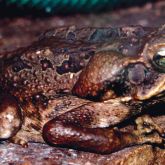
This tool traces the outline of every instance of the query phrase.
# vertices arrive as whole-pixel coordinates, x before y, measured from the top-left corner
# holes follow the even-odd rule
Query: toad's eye
[[[154,56],[153,59],[154,63],[158,69],[159,69],[164,72],[165,72],[165,48],[160,49]]]

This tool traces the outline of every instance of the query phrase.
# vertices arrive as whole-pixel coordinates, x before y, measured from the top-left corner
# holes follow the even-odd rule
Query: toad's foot
[[[137,136],[141,134],[150,134],[152,132],[157,132],[160,136],[164,137],[165,135],[165,133],[163,129],[155,123],[149,115],[144,115],[140,117],[138,117],[135,121],[135,122],[137,126],[137,133],[136,131]]]
[[[165,134],[163,129],[156,124],[152,119],[151,117],[147,115],[142,115],[144,116],[138,117],[135,121],[135,122],[137,126],[137,130],[134,131],[134,133],[138,138],[139,143],[143,144],[144,143],[150,143],[161,144],[165,146],[164,143],[165,142],[164,139],[163,140]]]
[[[28,146],[28,142],[24,139],[20,138],[19,135],[17,135],[8,140],[11,142],[15,144],[18,144],[25,148],[29,147]]]

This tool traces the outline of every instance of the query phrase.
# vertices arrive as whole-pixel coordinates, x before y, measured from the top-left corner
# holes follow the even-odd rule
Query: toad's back
[[[13,54],[8,56],[4,56],[1,61],[1,69],[0,84],[3,91],[10,91],[11,94],[16,96],[20,98],[24,98],[34,96],[42,93],[43,95],[48,96],[54,94],[62,93],[66,93],[70,92],[78,78],[80,72],[86,65],[90,59],[95,53],[95,51],[111,49],[119,52],[126,55],[138,55],[146,41],[144,38],[150,34],[154,29],[148,29],[144,28],[137,26],[139,27],[111,28],[81,28],[81,29],[73,27],[65,28],[59,28],[51,30],[46,32],[41,35],[39,41],[35,42],[31,46],[24,49],[13,52]]]

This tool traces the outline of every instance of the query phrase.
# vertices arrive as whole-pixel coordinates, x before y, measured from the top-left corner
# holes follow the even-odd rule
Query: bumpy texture
[[[46,32],[42,34],[37,42],[35,42],[30,46],[2,56],[1,61],[0,86],[2,92],[6,92],[14,98],[15,97],[21,110],[16,105],[10,110],[21,112],[15,117],[19,122],[23,122],[20,130],[15,131],[15,127],[19,128],[19,124],[8,124],[8,137],[14,142],[26,146],[28,141],[43,142],[43,139],[50,144],[80,149],[93,152],[104,153],[110,153],[131,145],[147,143],[155,143],[159,144],[163,143],[163,130],[156,126],[152,120],[145,116],[136,120],[138,127],[131,132],[124,132],[116,128],[108,127],[118,124],[136,114],[138,114],[156,104],[164,103],[165,75],[161,72],[164,67],[162,61],[165,44],[164,37],[164,26],[157,28],[146,28],[139,26],[133,26],[117,28],[78,28],[71,26],[72,27],[57,28]],[[13,103],[9,102],[7,106],[1,108],[1,111],[7,111],[9,107],[13,107]],[[10,120],[15,119],[14,112],[8,119]],[[2,120],[4,122],[6,114],[4,114]],[[5,136],[2,130],[1,137]],[[156,59],[157,65],[153,65]],[[102,100],[108,100],[105,102],[99,102]],[[79,99],[82,97],[87,99]]]
[[[145,26],[158,26],[164,22],[164,12],[162,3],[158,3],[153,5],[149,4],[139,10],[138,8],[132,9],[125,11],[120,11],[111,15],[109,13],[96,16],[90,15],[84,17],[75,16],[74,18],[70,17],[60,17],[44,18],[31,21],[30,19],[25,19],[1,20],[1,36],[0,41],[1,47],[1,51],[12,50],[17,47],[29,44],[31,41],[36,39],[36,34],[45,29],[49,23],[50,27],[57,26],[75,24],[93,26],[107,26],[111,25],[119,26],[127,24],[141,24]],[[160,164],[164,165],[164,149],[156,149],[153,145],[132,147],[124,149],[118,152],[107,155],[100,155],[87,152],[83,152],[67,149],[62,149],[51,147],[46,145],[30,143],[28,148],[22,148],[22,146],[4,143],[0,145],[1,150],[0,157],[2,165],[11,163],[18,164],[52,164],[89,164],[117,164],[130,165],[131,163],[136,164]],[[43,141],[41,135],[41,128],[44,122],[57,115],[75,108],[80,107],[77,109],[82,111],[85,108],[89,109],[94,113],[96,108],[100,115],[101,114],[106,113],[101,110],[107,108],[106,115],[109,118],[112,125],[121,121],[121,117],[124,121],[129,115],[129,110],[126,106],[119,110],[114,103],[115,109],[112,105],[113,101],[107,106],[108,103],[103,102],[95,104],[96,103],[89,104],[89,101],[77,98],[68,97],[60,98],[54,97],[54,103],[47,108],[39,103],[46,102],[45,97],[42,97],[41,101],[37,99],[41,97],[36,96],[37,103],[34,108],[34,104],[23,107],[26,118],[22,126],[22,131],[19,132],[17,138],[23,138],[27,141]],[[158,115],[154,120],[160,127],[164,129],[164,124],[165,120],[164,113],[164,102],[159,105],[155,105],[148,109],[147,113],[151,112],[152,115]],[[135,80],[134,71],[140,70],[138,77],[141,77],[138,82],[138,83],[142,81],[143,73],[143,66],[139,65],[130,68],[129,77],[134,84]],[[146,102],[144,101],[138,105],[136,100],[137,106],[134,111],[135,114],[137,109],[145,108]],[[124,127],[129,123],[125,122],[115,126],[122,126],[125,131],[132,132],[133,128],[129,131]],[[104,120],[95,115],[94,119],[101,124]],[[7,119],[4,123],[12,119],[10,115],[7,115]],[[155,98],[152,103],[156,102],[158,103],[160,98]],[[134,118],[131,120],[126,120],[132,125]],[[50,109],[50,116],[46,119],[47,113],[49,114]],[[111,113],[107,113],[109,108],[111,109]],[[14,103],[17,100],[13,99]],[[11,54],[15,54],[12,51]],[[86,104],[84,108],[83,109],[84,104]]]
[[[102,28],[98,29],[92,28],[77,29],[74,27],[64,28],[60,28],[53,30],[47,32],[40,36],[40,40],[32,45],[33,46],[18,51],[11,56],[11,57],[4,56],[4,61],[2,57],[1,63],[2,69],[1,84],[3,84],[3,89],[9,91],[13,94],[18,97],[26,97],[37,94],[41,92],[46,95],[61,92],[67,93],[70,92],[78,77],[80,72],[86,65],[91,57],[93,56],[96,49],[110,49],[131,56],[139,55],[140,49],[142,49],[145,41],[144,38],[146,38],[148,33],[152,32],[151,28],[146,30],[139,26],[140,27],[126,27],[117,29],[113,28]],[[102,61],[99,66],[103,65]]]

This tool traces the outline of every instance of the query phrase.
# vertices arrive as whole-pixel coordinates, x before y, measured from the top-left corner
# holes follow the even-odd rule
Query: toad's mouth
[[[165,103],[165,90],[161,92],[155,96],[154,96],[149,99],[154,100],[157,102]]]
[[[165,75],[161,76],[156,82],[154,82],[150,88],[148,88],[144,86],[142,86],[138,87],[138,88],[135,95],[135,99],[142,100],[146,100],[152,98],[160,98],[165,97]]]

